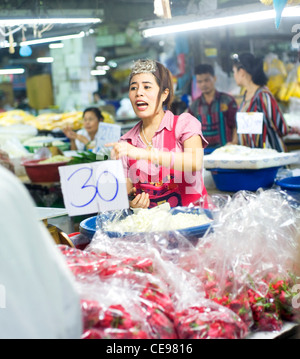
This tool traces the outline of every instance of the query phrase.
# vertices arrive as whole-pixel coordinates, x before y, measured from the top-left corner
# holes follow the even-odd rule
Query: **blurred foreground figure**
[[[80,338],[82,330],[80,303],[78,294],[75,289],[72,276],[46,227],[38,220],[32,199],[26,189],[16,176],[0,165],[0,226],[1,230],[0,239],[1,248],[0,253],[0,338],[25,339],[59,339]]]

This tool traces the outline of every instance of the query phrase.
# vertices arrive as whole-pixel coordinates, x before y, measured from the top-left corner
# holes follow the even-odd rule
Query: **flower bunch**
[[[130,314],[119,304],[114,304],[122,299],[114,298],[109,298],[115,303],[104,309],[100,301],[94,300],[87,300],[84,292],[82,302],[82,311],[84,327],[84,338],[113,338],[117,339],[124,338],[143,338],[145,337],[153,339],[176,339],[177,335],[174,328],[173,317],[174,319],[174,308],[173,303],[168,294],[158,283],[161,283],[153,274],[154,269],[152,259],[145,257],[138,257],[119,258],[110,256],[100,255],[90,252],[86,252],[69,248],[64,246],[60,246],[60,250],[64,255],[68,264],[76,279],[79,286],[84,285],[85,291],[88,284],[93,292],[96,286],[96,291],[105,291],[105,285],[109,285],[117,282],[122,293],[126,292],[126,295],[135,302],[135,306],[134,310],[138,320],[133,321]],[[91,296],[98,296],[94,291]],[[144,327],[145,330],[140,329]]]
[[[202,306],[196,306],[190,307],[180,312],[176,312],[175,317],[175,325],[179,338],[184,339],[240,339],[245,337],[248,332],[247,326],[244,323],[235,313],[213,302],[211,304],[207,303]]]
[[[243,338],[251,331],[278,331],[282,329],[283,320],[296,321],[300,316],[293,304],[300,294],[293,289],[298,279],[284,272],[269,270],[264,272],[254,271],[250,274],[245,268],[239,272],[231,270],[218,272],[214,266],[197,271],[194,275],[175,265],[162,267],[162,261],[157,262],[150,256],[136,255],[129,253],[127,257],[108,254],[104,252],[98,253],[79,250],[64,246],[59,247],[69,267],[74,275],[82,296],[81,302],[84,332],[82,338],[143,339],[212,339],[220,338],[233,339]],[[184,285],[177,285],[176,281],[182,275]],[[174,278],[164,275],[170,272],[174,271]]]
[[[252,309],[251,309],[247,294],[245,291],[241,291],[238,293],[235,292],[235,281],[232,272],[228,272],[226,276],[224,287],[220,291],[220,287],[217,277],[212,273],[207,272],[201,279],[204,285],[205,293],[207,299],[210,299],[219,304],[231,310],[238,315],[248,328],[251,328],[253,324],[253,320]]]
[[[242,293],[234,299],[231,299],[229,295],[220,297],[216,297],[212,298],[213,301],[231,310],[238,315],[245,324],[249,329],[252,327],[253,323],[253,315],[249,300],[247,296],[243,293]]]
[[[253,315],[254,324],[253,329],[260,331],[278,331],[282,329],[283,323],[277,311],[275,303],[272,298],[269,294],[263,296],[251,289],[248,290],[249,301]]]
[[[58,247],[65,258],[69,268],[77,278],[84,278],[85,276],[98,275],[103,278],[125,274],[132,272],[153,273],[153,263],[152,259],[139,257],[131,258],[117,258],[105,253],[96,253],[84,251],[62,245],[58,246]]]
[[[299,298],[299,294],[297,290],[292,290],[295,288],[300,288],[297,284],[297,282],[300,283],[299,280],[292,275],[286,279],[278,279],[270,283],[269,288],[269,295],[273,297],[277,310],[279,314],[283,320],[298,322],[300,321],[300,305],[296,301],[297,298]]]
[[[151,333],[152,338],[157,339],[176,339],[177,335],[175,331],[173,320],[174,320],[174,306],[172,301],[168,295],[162,291],[160,287],[154,283],[148,282],[142,291],[140,295],[141,301],[141,307],[143,311]]]
[[[87,276],[98,274],[103,268],[107,262],[108,259],[104,256],[99,255],[91,252],[87,252],[83,251],[63,245],[59,245],[58,247],[65,258],[68,266],[71,271],[76,278],[84,278]]]
[[[293,299],[298,293],[291,291],[297,280],[291,275],[284,279],[277,277],[271,273],[267,273],[259,280],[255,280],[252,276],[248,275],[248,282],[245,282],[243,287],[237,283],[237,280],[230,271],[225,276],[224,284],[221,288],[218,280],[214,274],[210,272],[206,272],[201,278],[205,289],[206,297],[225,307],[229,308],[237,314],[242,319],[249,329],[261,331],[280,331],[283,326],[283,320],[291,321],[295,321],[299,320],[299,312],[293,306]],[[236,287],[239,287],[239,292]]]
[[[142,330],[141,323],[133,319],[131,315],[126,311],[122,305],[110,305],[107,309],[103,309],[97,301],[81,300],[81,305],[83,318],[84,332],[82,336],[83,339],[149,339],[149,338],[146,332]]]

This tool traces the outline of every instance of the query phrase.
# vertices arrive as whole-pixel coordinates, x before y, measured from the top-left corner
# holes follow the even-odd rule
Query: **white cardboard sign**
[[[104,146],[105,144],[114,142],[118,142],[121,136],[121,126],[116,124],[112,124],[101,122],[99,125],[98,131],[96,137],[96,146],[95,151],[96,153],[100,151]]]
[[[65,207],[70,216],[75,216],[115,210],[120,210],[129,208],[129,203],[128,199],[126,182],[122,162],[113,160],[115,161],[105,161],[83,164],[68,166],[63,166],[59,167],[60,178]]]
[[[238,112],[237,115],[237,133],[240,134],[262,134],[263,130],[263,113],[247,112]]]

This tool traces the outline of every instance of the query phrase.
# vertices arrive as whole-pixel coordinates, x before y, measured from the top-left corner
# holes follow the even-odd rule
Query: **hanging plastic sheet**
[[[275,24],[277,29],[279,28],[283,11],[286,5],[295,5],[300,4],[300,1],[298,0],[259,0],[265,5],[273,5],[276,12]]]

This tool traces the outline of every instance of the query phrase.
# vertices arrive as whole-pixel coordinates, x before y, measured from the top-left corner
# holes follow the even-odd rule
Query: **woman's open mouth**
[[[137,109],[140,111],[145,111],[148,107],[148,103],[147,103],[143,101],[137,101],[136,104]]]

